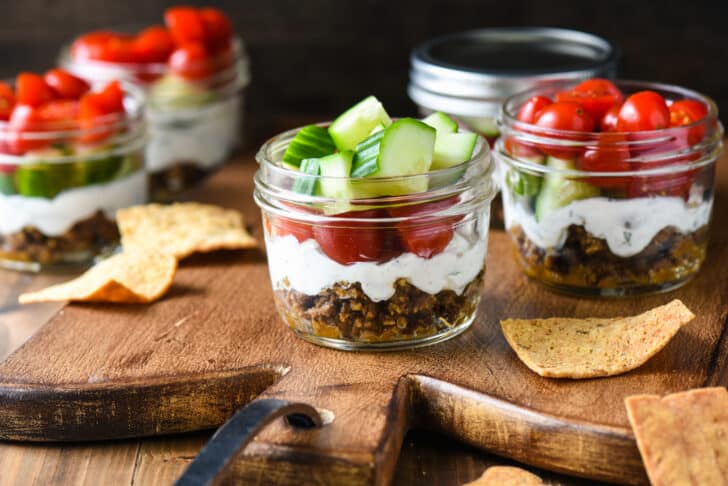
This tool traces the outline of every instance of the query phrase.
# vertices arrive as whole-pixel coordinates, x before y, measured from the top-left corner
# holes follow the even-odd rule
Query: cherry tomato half
[[[581,170],[594,172],[616,172],[629,171],[631,167],[628,161],[630,154],[629,150],[626,146],[627,138],[625,135],[616,133],[601,133],[595,147],[590,147],[578,158],[577,162],[578,166]],[[626,189],[630,179],[629,177],[594,177],[588,179],[588,182],[596,186],[606,189]]]
[[[654,91],[642,91],[629,96],[620,109],[617,126],[618,131],[625,132],[654,130],[667,128],[670,124],[670,113],[666,103],[663,97]]]
[[[386,246],[388,240],[386,231],[373,223],[345,222],[327,223],[313,226],[314,237],[324,253],[330,258],[344,265],[352,264],[357,262],[376,261],[382,261],[388,252]],[[377,218],[386,217],[386,212],[379,210],[366,210],[337,214],[338,218]]]
[[[0,120],[8,121],[15,105],[16,100],[14,92],[11,86],[3,82],[0,82]]]
[[[538,115],[535,123],[538,127],[555,130],[561,130],[579,132],[592,132],[594,129],[594,122],[590,116],[581,105],[571,102],[557,102],[542,109]],[[538,147],[544,152],[556,158],[568,159],[573,157],[579,155],[580,149],[545,144]],[[548,135],[555,139],[559,137],[555,135]]]
[[[133,45],[133,49],[135,56],[139,62],[166,62],[175,48],[175,44],[170,33],[165,27],[159,26],[151,26],[139,33],[134,40]]]
[[[110,83],[101,92],[91,92],[87,93],[81,97],[79,105],[79,126],[84,132],[79,139],[82,143],[97,143],[109,137],[117,130],[113,125],[115,120],[109,120],[109,117],[114,114],[120,114],[124,112],[124,108],[123,101],[124,93],[119,82],[115,81]]]
[[[208,53],[204,45],[199,42],[189,42],[179,47],[174,51],[169,59],[169,68],[176,74],[188,79],[203,79],[208,77],[215,71]]]
[[[104,60],[106,45],[111,39],[118,35],[110,31],[95,31],[83,35],[77,38],[73,43],[71,47],[71,52],[74,59],[83,60]]]
[[[16,93],[17,103],[30,106],[37,107],[55,98],[55,94],[51,88],[40,75],[34,73],[24,72],[18,75],[16,79]]]
[[[599,127],[602,132],[612,132],[617,131],[619,113],[622,105],[615,105],[606,112],[600,122]]]
[[[55,92],[56,97],[64,99],[69,99],[76,100],[90,90],[90,85],[84,80],[62,69],[57,68],[47,71],[44,76],[45,83]]]
[[[208,48],[213,52],[221,51],[226,49],[231,45],[233,28],[229,18],[220,9],[209,7],[199,9],[199,14],[203,23],[205,35],[205,42]]]
[[[521,107],[517,116],[518,120],[527,123],[533,124],[543,108],[552,104],[553,102],[551,99],[545,96],[533,96],[526,101]]]
[[[620,104],[623,100],[623,95],[619,89],[609,80],[600,78],[594,78],[582,82],[576,86],[571,91],[565,92],[561,92],[556,95],[557,102],[572,102],[580,104],[592,118],[593,120],[598,121],[602,119],[607,111],[614,106]]]
[[[685,99],[673,103],[669,106],[670,118],[670,126],[677,127],[694,123],[706,117],[708,113],[708,109],[706,105],[696,100]],[[687,141],[689,145],[694,145],[701,141],[705,134],[705,126],[697,126],[688,130],[687,137]]]
[[[57,138],[25,138],[24,134],[30,132],[48,132],[73,129],[77,126],[77,118],[79,106],[78,102],[74,100],[51,100],[38,107],[20,104],[15,107],[8,123],[8,133],[7,148],[10,153],[22,154],[28,151],[43,149],[61,140]]]
[[[433,216],[426,216],[455,205],[459,200],[458,196],[427,203],[395,207],[387,209],[392,217],[403,217],[420,216],[414,221],[401,222],[397,224],[397,231],[404,247],[408,251],[424,258],[428,259],[442,252],[452,240],[454,225],[462,218],[458,217],[449,217],[445,218]]]
[[[172,7],[167,9],[164,14],[165,23],[172,37],[177,45],[180,45],[191,42],[197,42],[204,43],[206,38],[205,33],[205,28],[202,17],[197,9],[193,7],[188,7],[181,6],[177,7]]]

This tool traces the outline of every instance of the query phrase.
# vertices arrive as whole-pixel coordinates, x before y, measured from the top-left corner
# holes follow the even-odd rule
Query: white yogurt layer
[[[98,211],[103,210],[108,217],[113,220],[118,209],[146,202],[147,196],[147,175],[142,169],[126,177],[104,184],[100,184],[67,190],[62,192],[52,199],[14,195],[0,195],[0,234],[5,235],[15,233],[28,226],[33,226],[47,236],[58,236],[64,234],[76,223],[90,217]]]
[[[594,237],[606,240],[611,252],[621,257],[630,257],[644,250],[658,233],[666,227],[673,227],[683,233],[690,233],[709,223],[713,200],[704,201],[700,199],[687,201],[678,197],[646,197],[620,200],[601,197],[577,200],[544,217],[541,221],[536,221],[534,214],[511,200],[507,191],[503,191],[506,228],[520,225],[529,240],[541,248],[559,248],[564,244],[567,237],[567,229],[571,224],[581,226]]]
[[[158,172],[181,162],[190,163],[206,170],[223,163],[237,143],[241,129],[241,95],[236,95],[227,99],[197,108],[161,111],[150,109],[148,113],[149,117],[150,137],[147,147],[146,155],[147,169],[152,172]]]
[[[487,250],[487,239],[483,236],[474,235],[474,242],[456,232],[443,252],[429,259],[422,258],[412,253],[405,253],[385,263],[361,262],[343,266],[327,257],[313,238],[299,243],[294,236],[274,237],[266,236],[266,246],[270,273],[274,289],[290,288],[307,295],[315,295],[339,282],[360,283],[363,290],[372,301],[382,301],[391,298],[395,291],[394,285],[396,280],[404,278],[419,289],[430,294],[436,294],[443,290],[452,290],[461,295],[467,285],[482,271]]]

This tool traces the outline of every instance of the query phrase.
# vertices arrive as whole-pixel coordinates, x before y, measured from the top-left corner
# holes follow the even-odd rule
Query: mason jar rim
[[[111,129],[118,130],[129,129],[124,133],[115,136],[110,140],[120,143],[118,150],[125,151],[129,149],[124,144],[144,145],[146,138],[146,121],[144,95],[141,89],[132,83],[125,81],[120,81],[124,92],[125,108],[125,113],[122,117],[118,114],[109,114],[97,118],[99,125],[89,129],[80,129],[76,123],[68,128],[51,130],[27,130],[14,134],[14,139],[51,141],[72,138],[106,132]],[[24,154],[20,155],[0,153],[0,163],[5,164],[20,165],[29,160],[35,161],[39,156]],[[67,155],[49,155],[43,154],[43,163],[63,163],[79,159],[79,154]],[[10,138],[10,121],[0,121],[0,141],[4,141]],[[90,151],[84,154],[85,158],[106,157],[111,152],[118,149],[100,151]],[[94,86],[109,84],[102,82],[93,82]],[[12,83],[12,79],[5,82]]]
[[[363,209],[385,208],[397,205],[410,205],[439,200],[462,193],[474,187],[481,193],[470,201],[474,205],[488,202],[494,198],[498,190],[492,176],[495,168],[487,141],[477,134],[476,153],[467,161],[452,167],[430,171],[423,174],[368,179],[375,184],[402,183],[424,179],[428,180],[458,176],[473,171],[468,178],[461,178],[452,184],[426,191],[402,195],[352,199],[348,200],[303,194],[269,183],[263,172],[268,171],[280,177],[287,178],[301,177],[301,172],[282,166],[282,157],[276,157],[274,152],[283,153],[284,149],[302,127],[298,127],[281,133],[271,138],[264,143],[256,154],[256,159],[260,167],[254,176],[255,188],[254,198],[260,207],[274,214],[291,217],[292,205],[309,205],[334,206],[345,201],[351,209],[359,206]],[[339,217],[335,214],[314,214],[303,211],[296,211],[296,218],[314,221],[391,222],[406,221],[422,218],[423,214],[408,216],[381,218],[373,218]],[[459,214],[464,213],[464,206],[456,205],[445,210],[438,211],[436,215]],[[358,179],[349,177],[315,176],[318,180],[343,181]],[[270,202],[268,198],[289,203],[282,208]],[[324,127],[328,126],[331,122],[322,122],[315,125]],[[479,164],[485,164],[482,170],[477,170]]]

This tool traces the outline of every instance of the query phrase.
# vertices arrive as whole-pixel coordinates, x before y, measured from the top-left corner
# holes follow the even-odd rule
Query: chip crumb
[[[123,248],[127,250],[163,253],[182,259],[195,253],[227,249],[247,249],[257,247],[257,242],[245,229],[243,218],[241,212],[212,205],[190,202],[167,205],[151,204],[131,207],[117,211],[117,219]]]
[[[507,466],[491,466],[479,478],[471,482],[461,485],[464,486],[543,486],[544,482],[536,475],[526,470],[517,467]]]
[[[84,302],[149,303],[157,300],[163,296],[171,286],[177,267],[177,260],[173,256],[138,252],[128,252],[115,255],[99,263],[75,279],[37,291],[20,295],[19,302],[23,304],[46,302],[63,302],[67,301]]]
[[[682,485],[713,485],[728,484],[728,392],[725,387],[710,387],[689,390],[661,397],[654,395],[639,395],[627,397],[625,401],[627,412],[647,474],[653,486]]]
[[[636,316],[612,318],[586,318],[508,319],[501,321],[502,331],[507,341],[522,362],[533,371],[544,377],[581,379],[617,375],[634,369],[642,365],[663,348],[683,325],[691,321],[695,316],[680,300],[674,300],[668,304],[654,308]]]

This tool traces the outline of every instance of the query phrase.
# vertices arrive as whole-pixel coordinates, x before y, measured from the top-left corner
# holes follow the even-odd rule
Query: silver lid
[[[480,29],[438,37],[415,48],[411,56],[409,95],[418,105],[434,110],[472,116],[496,114],[504,98],[519,92],[555,82],[576,81],[592,77],[614,77],[619,53],[612,43],[596,35],[565,29],[533,27],[509,27]]]

